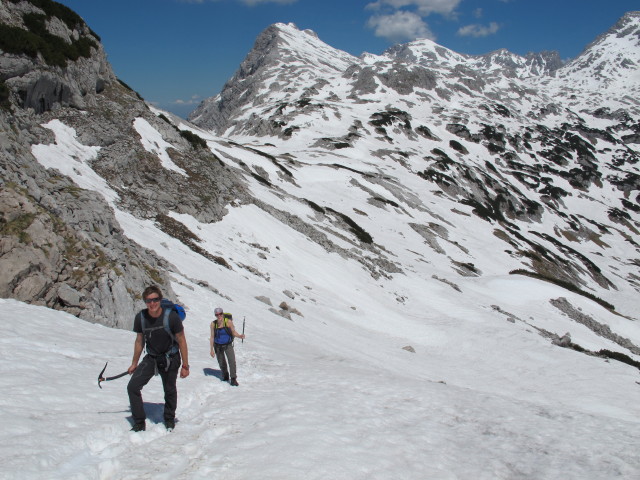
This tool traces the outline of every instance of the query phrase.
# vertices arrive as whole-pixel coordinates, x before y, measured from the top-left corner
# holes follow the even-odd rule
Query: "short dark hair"
[[[162,292],[161,291],[159,287],[155,285],[149,285],[143,292],[142,297],[144,301],[150,295],[154,293],[158,294],[161,299],[163,298]]]

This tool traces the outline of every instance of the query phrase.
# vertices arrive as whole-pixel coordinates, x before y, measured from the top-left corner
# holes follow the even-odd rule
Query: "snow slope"
[[[236,344],[241,385],[237,389],[219,381],[217,366],[207,355],[207,324],[211,307],[221,300],[202,291],[183,289],[181,296],[191,308],[185,325],[191,353],[191,377],[179,381],[178,423],[175,432],[166,433],[162,424],[162,392],[159,380],[154,378],[143,392],[150,421],[146,433],[129,433],[126,378],[103,383],[103,390],[97,389],[97,375],[108,359],[108,376],[124,370],[129,364],[134,334],[87,323],[65,314],[8,300],[0,300],[2,321],[7,333],[0,344],[6,361],[2,365],[1,452],[4,479],[206,478],[333,479],[404,478],[569,479],[634,478],[640,471],[638,422],[637,371],[630,366],[588,357],[544,343],[522,323],[505,330],[489,318],[467,319],[463,328],[458,317],[440,315],[425,322],[422,342],[371,329],[369,325],[339,324],[320,318],[291,321],[236,307],[236,319],[247,317],[247,341]],[[504,298],[514,310],[530,310],[530,304],[556,293],[532,280],[519,279],[520,298]],[[416,345],[416,354],[401,349],[406,342]],[[442,300],[440,307],[456,311],[455,304]],[[478,338],[486,338],[480,355]],[[585,302],[583,307],[592,312],[596,307]]]
[[[590,348],[603,340],[551,310],[548,299],[568,295],[558,288],[529,278],[499,277],[460,281],[459,287],[479,301],[473,312],[460,305],[457,292],[447,285],[429,292],[420,310],[399,320],[382,298],[372,317],[345,306],[358,299],[345,297],[339,276],[318,278],[304,305],[306,314],[291,321],[267,311],[258,301],[231,301],[181,277],[173,286],[189,310],[185,325],[190,351],[191,377],[180,381],[176,431],[167,434],[162,424],[162,391],[159,379],[153,379],[143,392],[149,419],[147,432],[131,434],[125,378],[97,385],[97,375],[108,360],[107,376],[124,371],[130,363],[134,334],[84,322],[66,314],[9,300],[0,300],[0,317],[6,333],[0,342],[3,363],[0,384],[4,394],[0,400],[2,479],[141,479],[148,478],[229,479],[364,479],[419,478],[442,479],[631,479],[640,474],[638,372],[633,367],[553,346],[530,326],[535,322],[552,331],[571,330],[574,341]],[[236,342],[240,388],[219,381],[217,363],[208,356],[208,323],[217,304],[234,313],[238,326],[246,319],[246,341]],[[179,251],[159,232],[150,239],[149,247],[174,249],[172,259],[185,271],[209,268],[195,255]],[[569,295],[569,300],[587,313],[615,325],[615,317],[583,297]],[[489,304],[496,303],[518,320],[497,319]],[[296,237],[280,236],[280,249],[297,249]],[[362,294],[374,299],[378,286],[359,284]],[[228,232],[234,229],[232,214],[218,228]],[[629,336],[638,343],[640,331],[626,322]],[[240,295],[230,276],[225,291]],[[327,265],[309,265],[310,271],[330,271]],[[289,275],[285,264],[273,277]],[[416,353],[402,349],[410,344]]]

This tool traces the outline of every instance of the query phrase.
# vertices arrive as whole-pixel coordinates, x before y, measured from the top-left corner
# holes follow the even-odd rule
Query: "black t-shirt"
[[[151,317],[148,312],[148,309],[144,309],[137,314],[134,320],[133,331],[137,333],[143,333],[141,322],[141,315],[145,315],[145,326],[147,331],[145,335],[145,341],[147,352],[153,355],[165,354],[172,346],[172,341],[171,337],[163,327],[164,309],[162,314],[156,318]],[[174,336],[178,333],[183,332],[184,328],[181,320],[176,312],[171,311],[169,315],[169,327]]]

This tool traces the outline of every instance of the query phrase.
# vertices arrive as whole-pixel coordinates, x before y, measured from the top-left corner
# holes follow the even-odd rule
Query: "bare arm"
[[[186,378],[189,374],[189,369],[188,354],[188,350],[186,338],[184,331],[175,334],[176,341],[178,345],[182,361],[182,367],[180,373],[180,378]]]
[[[233,337],[235,337],[243,339],[245,338],[245,335],[243,334],[238,334],[236,331],[232,320],[229,320],[227,325],[232,333]]]
[[[144,342],[144,337],[142,333],[137,333],[137,335],[134,344],[134,352],[132,361],[131,365],[128,369],[128,373],[131,374],[134,372],[138,365],[139,359],[143,350]]]

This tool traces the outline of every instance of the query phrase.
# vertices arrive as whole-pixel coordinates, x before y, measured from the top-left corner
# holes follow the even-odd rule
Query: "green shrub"
[[[205,140],[196,134],[188,130],[180,130],[179,132],[181,136],[187,140],[191,144],[194,149],[202,148],[207,149],[207,144]]]
[[[640,362],[633,360],[632,358],[625,354],[604,349],[602,349],[596,353],[609,359],[610,358],[635,367],[640,369]]]
[[[130,87],[130,86],[120,79],[118,77],[118,82],[125,88],[136,95],[138,99],[144,101],[143,97],[137,92]]]
[[[10,103],[9,99],[10,95],[10,90],[7,86],[4,81],[0,80],[0,108],[9,111],[10,109]]]
[[[80,57],[88,58],[91,54],[91,48],[98,48],[97,44],[88,37],[83,37],[69,44],[61,38],[51,34],[47,31],[45,22],[48,17],[42,14],[28,13],[23,16],[23,20],[28,30],[3,24],[0,28],[0,49],[9,53],[26,55],[36,59],[39,53],[47,65],[65,67],[68,60],[76,61]]]
[[[349,226],[352,233],[363,243],[372,244],[373,240],[372,236],[361,227],[349,217],[346,215],[329,208],[326,208],[337,215]]]
[[[307,199],[305,199],[305,200],[310,207],[317,212],[324,214],[326,210],[314,202]]]

